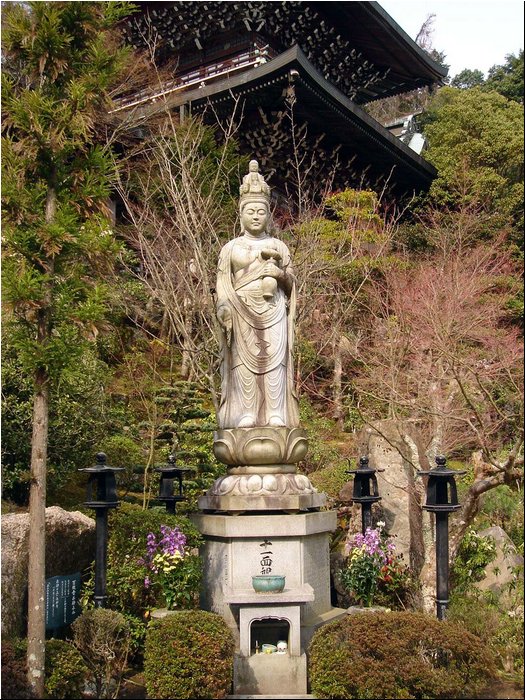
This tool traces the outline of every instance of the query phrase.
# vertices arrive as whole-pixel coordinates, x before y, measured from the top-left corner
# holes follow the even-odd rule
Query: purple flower
[[[171,554],[172,555],[176,553],[184,554],[185,550],[186,540],[185,536],[178,527],[172,528],[163,525],[161,528],[162,537],[160,541],[159,545],[163,553]]]
[[[354,536],[346,548],[346,551],[349,555],[353,549],[364,549],[364,553],[371,558],[376,558],[383,562],[388,558],[383,546],[380,529],[367,528],[364,535],[359,533]]]
[[[160,539],[155,532],[148,533],[146,539],[146,555],[138,561],[148,569],[148,574],[144,580],[144,585],[147,589],[157,581],[157,577],[162,576],[162,572],[158,557],[167,555],[171,557],[175,555],[185,556],[186,552],[186,544],[187,538],[178,527],[172,528],[165,525],[160,525]]]

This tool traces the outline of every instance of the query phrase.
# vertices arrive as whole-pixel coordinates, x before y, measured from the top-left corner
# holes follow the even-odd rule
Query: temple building
[[[431,59],[390,17],[377,2],[230,2],[185,2],[140,2],[140,10],[126,20],[123,29],[127,43],[143,49],[149,37],[156,36],[158,61],[178,60],[173,76],[156,94],[138,94],[117,107],[116,111],[133,108],[151,110],[161,104],[179,112],[181,116],[202,113],[208,122],[226,121],[233,116],[241,124],[237,134],[242,152],[259,160],[260,166],[272,187],[284,193],[285,183],[298,185],[302,173],[308,173],[308,182],[317,189],[328,182],[331,189],[354,187],[389,188],[397,197],[428,189],[437,172],[422,156],[422,139],[400,138],[368,115],[362,106],[370,101],[440,84],[447,73],[445,68]]]

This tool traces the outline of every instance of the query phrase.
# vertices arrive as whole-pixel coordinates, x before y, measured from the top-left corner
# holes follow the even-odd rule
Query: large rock
[[[493,538],[496,549],[496,558],[486,567],[485,574],[485,578],[475,584],[479,589],[485,591],[490,591],[497,596],[506,595],[509,591],[509,587],[516,581],[516,577],[523,578],[523,568],[524,560],[523,556],[519,555],[513,542],[504,530],[498,526],[493,526],[478,532],[479,536]]]
[[[28,558],[29,514],[6,514],[1,517],[2,551],[1,563],[2,581],[2,599],[1,603],[2,621],[2,637],[26,635]],[[93,561],[95,554],[95,521],[80,512],[68,512],[57,506],[46,508],[46,578],[58,575],[68,575],[85,569]]]
[[[435,580],[432,563],[434,557],[433,526],[431,515],[421,509],[425,499],[425,486],[422,479],[416,475],[418,471],[430,468],[419,431],[416,425],[410,421],[383,420],[364,429],[358,437],[359,454],[368,455],[370,466],[381,471],[376,474],[381,501],[373,506],[373,521],[383,520],[387,531],[394,539],[397,552],[403,555],[405,561],[422,582],[422,603],[429,611],[433,607]],[[350,533],[360,532],[360,506],[354,504],[352,517],[350,521]],[[427,568],[429,576],[424,575]]]
[[[429,520],[428,515],[422,508],[425,498],[425,489],[422,479],[417,476],[417,471],[429,469],[429,464],[417,428],[409,421],[384,420],[379,422],[373,427],[367,427],[360,436],[361,454],[368,454],[370,466],[381,471],[377,472],[378,487],[381,500],[378,504],[378,514],[385,523],[387,531],[395,537],[396,548],[415,571],[419,572],[424,564],[425,556],[425,540],[423,520]]]

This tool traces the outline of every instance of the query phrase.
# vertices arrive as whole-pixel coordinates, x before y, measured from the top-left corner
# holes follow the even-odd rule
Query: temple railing
[[[203,87],[209,82],[236,72],[249,69],[263,64],[275,57],[277,53],[268,46],[261,47],[256,46],[235,56],[195,68],[186,73],[180,74],[170,81],[166,81],[158,91],[146,90],[136,93],[132,96],[115,101],[116,107],[109,112],[114,113],[140,105],[146,102],[154,102],[161,98],[171,94],[193,88],[197,85]]]

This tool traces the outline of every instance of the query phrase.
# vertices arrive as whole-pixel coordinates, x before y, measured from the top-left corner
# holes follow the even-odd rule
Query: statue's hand
[[[277,265],[272,262],[267,262],[264,266],[262,270],[261,277],[272,277],[277,280],[283,279],[284,274],[283,270],[280,269]]]
[[[217,308],[217,316],[220,324],[226,331],[231,330],[232,326],[232,313],[230,307],[224,305]]]
[[[225,330],[226,343],[229,348],[231,345],[232,329],[233,325],[232,320],[232,313],[230,307],[224,305],[217,308],[217,317],[221,326]]]

